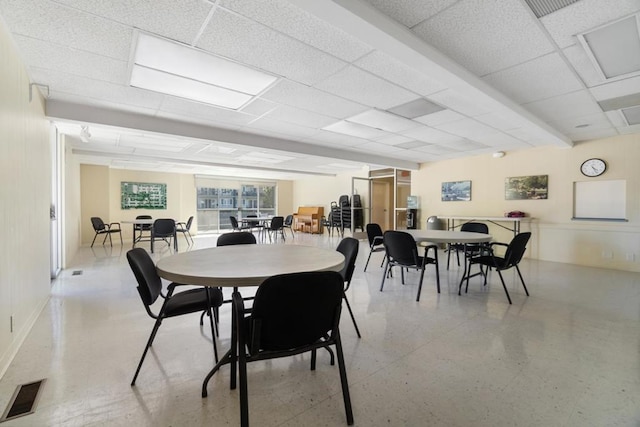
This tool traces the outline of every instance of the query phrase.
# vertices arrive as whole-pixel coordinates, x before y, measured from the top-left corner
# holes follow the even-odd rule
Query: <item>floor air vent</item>
[[[76,270],[72,272],[72,275],[75,276],[82,275],[83,271],[81,270]]]
[[[0,420],[2,422],[26,415],[34,413],[41,387],[44,383],[44,379],[34,382],[18,386],[11,399],[8,406]]]

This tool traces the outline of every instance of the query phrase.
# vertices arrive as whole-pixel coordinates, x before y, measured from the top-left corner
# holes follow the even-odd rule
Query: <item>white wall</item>
[[[2,205],[0,212],[0,222],[3,232],[0,241],[0,375],[3,374],[48,298],[50,289],[50,225],[49,214],[51,195],[51,165],[49,143],[49,125],[44,116],[44,101],[36,89],[33,93],[33,101],[29,100],[29,77],[5,28],[0,21],[0,198]]]
[[[293,186],[293,212],[297,211],[298,207],[303,206],[320,206],[324,207],[325,216],[329,215],[331,201],[337,202],[341,195],[350,195],[352,190],[352,177],[367,177],[369,171],[355,170],[336,175],[335,177],[323,177],[319,176],[311,177],[294,181]]]

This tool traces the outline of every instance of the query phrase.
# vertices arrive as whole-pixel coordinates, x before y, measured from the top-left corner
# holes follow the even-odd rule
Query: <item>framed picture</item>
[[[121,182],[121,207],[123,210],[130,209],[167,209],[167,184],[150,183],[128,182]]]
[[[505,200],[533,200],[548,199],[548,175],[536,175],[532,176],[510,177],[505,179]]]
[[[471,181],[456,181],[454,182],[443,182],[441,189],[441,201],[471,201]]]

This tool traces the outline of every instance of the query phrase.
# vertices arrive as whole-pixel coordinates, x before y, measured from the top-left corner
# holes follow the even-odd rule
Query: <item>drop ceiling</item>
[[[0,15],[35,85],[46,98],[47,116],[67,138],[81,162],[123,168],[259,178],[291,179],[311,175],[331,175],[349,170],[386,167],[417,169],[420,163],[542,146],[569,148],[580,141],[639,132],[635,100],[640,98],[640,77],[632,58],[640,58],[637,40],[623,40],[638,21],[639,0],[559,0],[542,2],[531,0],[425,0],[419,1],[355,0],[261,0],[178,1],[78,0],[0,0]],[[220,107],[130,85],[137,40],[149,36],[174,42],[207,54],[214,60],[228,60],[273,77],[275,81],[236,109]],[[625,73],[611,77],[597,60],[619,53],[612,61],[630,58],[630,64],[613,64]],[[82,126],[87,126],[89,137],[81,136]],[[621,29],[607,26],[623,22]],[[608,55],[590,51],[596,47]]]

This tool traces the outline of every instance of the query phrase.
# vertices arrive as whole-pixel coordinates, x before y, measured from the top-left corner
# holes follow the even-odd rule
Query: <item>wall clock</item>
[[[580,170],[583,175],[590,177],[594,177],[602,175],[606,169],[606,164],[604,160],[597,158],[592,158],[585,161],[581,164]]]

